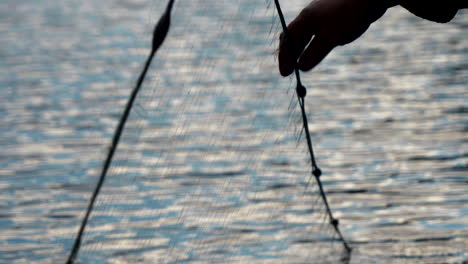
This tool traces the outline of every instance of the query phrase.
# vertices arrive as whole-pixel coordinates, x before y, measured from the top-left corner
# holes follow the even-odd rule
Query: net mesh
[[[311,172],[305,140],[302,134],[302,123],[292,79],[279,78],[275,56],[278,37],[281,30],[273,2],[264,0],[204,1],[177,2],[174,7],[169,35],[153,61],[147,78],[132,110],[110,169],[86,229],[78,259],[82,263],[170,263],[179,262],[202,263],[339,263],[343,258],[345,250],[330,222]],[[305,1],[288,1],[285,15],[296,13]],[[166,5],[166,1],[156,1],[152,10],[161,14]],[[311,86],[308,97],[313,102],[314,90]],[[310,128],[313,134],[315,125],[312,114]],[[310,113],[314,111],[314,104],[309,104]]]

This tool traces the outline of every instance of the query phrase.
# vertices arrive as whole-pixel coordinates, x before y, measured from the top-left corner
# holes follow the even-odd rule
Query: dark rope
[[[153,58],[159,48],[166,38],[170,25],[170,16],[174,1],[175,0],[170,0],[164,13],[154,28],[151,52],[146,61],[144,68],[141,73],[134,88],[131,93],[126,105],[123,113],[115,130],[111,145],[102,169],[99,180],[89,202],[86,213],[81,223],[80,228],[76,237],[71,251],[66,263],[69,264],[73,264],[80,248],[83,234],[94,206],[94,204],[104,182],[109,168],[112,162],[114,154],[118,145],[127,120],[128,118],[134,102],[140,89]]]
[[[344,246],[349,254],[351,252],[351,248],[346,241],[343,236],[339,228],[339,223],[338,219],[334,218],[325,193],[320,177],[322,173],[317,165],[314,154],[310,133],[309,131],[307,115],[305,109],[305,104],[306,88],[302,85],[300,77],[299,70],[296,63],[294,70],[297,82],[296,88],[296,92],[298,100],[301,110],[304,131],[307,142],[310,158],[312,165],[312,173],[315,178],[319,188],[320,194],[324,202],[330,221]],[[276,7],[281,23],[283,29],[284,39],[287,45],[291,45],[288,42],[288,31],[287,27],[282,10],[279,3],[279,0],[275,0]],[[288,46],[290,50],[292,50],[292,46]]]

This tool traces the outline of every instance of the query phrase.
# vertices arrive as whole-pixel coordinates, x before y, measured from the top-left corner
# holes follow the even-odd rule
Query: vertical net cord
[[[146,61],[143,69],[134,88],[131,93],[113,136],[112,142],[105,160],[99,179],[88,205],[86,213],[82,221],[69,256],[68,256],[66,264],[73,264],[81,246],[82,238],[84,232],[98,195],[105,180],[109,168],[111,164],[125,126],[127,120],[136,98],[144,80],[149,67],[155,54],[165,39],[169,30],[170,24],[170,15],[175,0],[169,0],[166,9],[164,13],[154,28],[151,52]]]
[[[307,115],[305,109],[305,104],[306,88],[302,85],[300,77],[299,70],[296,63],[294,69],[297,82],[296,88],[296,92],[301,110],[302,117],[303,123],[303,129],[304,129],[311,161],[312,165],[312,173],[314,176],[318,185],[320,193],[326,208],[327,213],[330,219],[330,223],[333,225],[334,229],[338,235],[340,240],[343,244],[349,255],[352,249],[348,244],[344,238],[339,228],[339,223],[338,219],[334,218],[325,193],[320,177],[322,173],[316,163],[310,133],[309,131]],[[284,41],[286,41],[286,45],[291,45],[288,42],[288,31],[284,16],[280,5],[278,0],[274,0],[276,7],[281,23],[283,29],[284,37]]]

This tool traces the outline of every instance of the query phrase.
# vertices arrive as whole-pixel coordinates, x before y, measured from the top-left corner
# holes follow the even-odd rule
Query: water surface
[[[265,1],[186,1],[176,5],[172,30],[155,63],[136,106],[92,218],[79,257],[85,263],[335,263],[342,249],[326,220],[323,206],[316,194],[316,185],[310,180],[304,139],[299,137],[301,127],[293,93],[293,80],[279,78],[274,55],[279,28],[273,8]],[[307,107],[311,120],[310,126],[329,199],[344,234],[354,248],[351,263],[461,263],[468,259],[467,99],[466,88],[468,77],[466,35],[468,17],[464,10],[449,24],[431,23],[413,16],[400,8],[393,8],[359,40],[348,46],[339,48],[311,73],[303,74],[304,83],[309,87]],[[164,1],[135,1],[119,0],[87,1],[7,0],[0,3],[0,103],[0,231],[0,263],[63,263],[69,251],[97,177],[119,115],[148,52],[152,25],[161,13]],[[283,4],[289,21],[300,8],[300,0]]]

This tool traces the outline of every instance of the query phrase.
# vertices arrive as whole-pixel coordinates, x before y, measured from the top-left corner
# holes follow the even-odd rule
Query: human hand
[[[362,35],[374,21],[380,18],[391,5],[382,0],[315,0],[308,5],[288,26],[288,39],[285,39],[284,34],[281,33],[279,51],[279,68],[281,75],[286,76],[290,75],[294,70],[296,62],[300,70],[306,71],[310,70],[323,60],[332,49],[339,45],[344,45],[353,41]]]

